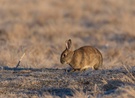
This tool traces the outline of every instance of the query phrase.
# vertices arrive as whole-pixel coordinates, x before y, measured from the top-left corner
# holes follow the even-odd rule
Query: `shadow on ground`
[[[113,69],[111,70],[108,69],[104,70],[100,70],[96,71],[92,70],[91,69],[81,73],[82,72],[75,72],[71,73],[64,70],[66,69],[59,69],[43,68],[39,69],[29,68],[12,68],[5,66],[2,67],[0,67],[0,85],[1,85],[0,89],[3,90],[2,92],[4,93],[4,90],[2,89],[5,89],[5,92],[13,93],[20,94],[18,93],[23,93],[29,96],[30,97],[33,95],[39,96],[43,96],[46,92],[47,93],[54,96],[58,96],[62,98],[65,98],[65,96],[69,96],[70,97],[74,95],[74,91],[76,90],[80,90],[80,89],[85,93],[92,95],[94,95],[95,85],[97,85],[97,88],[98,94],[103,95],[109,95],[115,93],[118,88],[122,86],[128,85],[132,85],[132,83],[130,83],[124,82],[120,79],[125,76],[129,76],[129,72],[132,73],[134,77],[135,70],[134,72],[134,67],[131,68],[128,73],[124,68]],[[104,80],[107,82],[106,84],[102,81]]]

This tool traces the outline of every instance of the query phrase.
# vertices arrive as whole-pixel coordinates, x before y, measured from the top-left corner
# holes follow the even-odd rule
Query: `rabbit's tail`
[[[100,69],[99,68],[99,65],[95,65],[94,68],[96,70]]]
[[[101,58],[99,63],[95,65],[94,64],[94,69],[97,70],[100,68],[98,67],[102,67],[103,63],[103,59]]]

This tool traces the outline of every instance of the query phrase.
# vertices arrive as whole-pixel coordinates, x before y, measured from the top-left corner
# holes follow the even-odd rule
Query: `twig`
[[[25,54],[24,52],[20,59],[15,68],[17,68],[19,66],[21,61],[25,55]]]
[[[123,64],[124,67],[131,77],[135,82],[135,77],[133,75],[125,65]]]
[[[94,95],[96,98],[97,94],[97,84],[95,84],[94,87]]]

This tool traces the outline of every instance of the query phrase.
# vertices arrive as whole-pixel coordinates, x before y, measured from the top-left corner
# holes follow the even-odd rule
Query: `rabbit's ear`
[[[66,49],[70,50],[71,49],[71,45],[72,43],[71,39],[70,39],[66,41]]]

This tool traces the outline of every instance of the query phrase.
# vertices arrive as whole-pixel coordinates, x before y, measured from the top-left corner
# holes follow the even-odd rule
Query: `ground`
[[[49,96],[56,96],[61,98],[70,97],[77,97],[77,96],[76,92],[81,93],[78,97],[99,97],[99,96],[103,98],[106,97],[120,97],[126,91],[119,89],[123,87],[128,87],[133,86],[131,87],[135,89],[135,85],[134,84],[135,80],[134,76],[135,76],[134,66],[131,70],[127,70],[123,68],[119,69],[107,70],[101,70],[95,71],[89,70],[82,72],[73,72],[71,73],[66,71],[66,69],[51,69],[46,68],[42,69],[22,68],[15,69],[17,68],[2,67],[0,71],[0,75],[1,77],[0,82],[1,88],[0,86],[0,91],[1,97],[26,97],[35,98],[41,97],[46,98]],[[129,95],[133,97],[135,96],[133,95]]]
[[[84,97],[88,98],[89,97],[105,97],[110,98],[116,96],[121,98],[134,97],[135,89],[135,81],[134,77],[135,73],[134,67],[135,63],[135,5],[135,0],[67,0],[23,0],[0,0],[0,69],[0,85],[1,83],[0,92],[0,97],[33,97],[62,97],[75,97],[79,98]],[[91,69],[86,70],[85,72],[81,72],[69,73],[65,70],[71,69],[69,65],[62,65],[60,62],[60,56],[62,52],[65,48],[65,41],[69,39],[72,39],[72,49],[74,50],[82,46],[89,45],[97,48],[102,53],[103,57],[103,64],[102,68],[96,71]],[[25,55],[22,60],[19,67],[15,69],[16,66],[21,57],[25,52]]]

